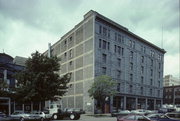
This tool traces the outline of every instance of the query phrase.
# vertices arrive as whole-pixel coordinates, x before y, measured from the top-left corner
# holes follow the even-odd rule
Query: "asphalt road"
[[[101,116],[97,117],[86,115],[84,115],[84,114],[80,116],[82,117],[78,120],[75,121],[117,121],[116,117],[105,116]],[[52,120],[55,121],[73,121],[68,119],[64,119],[62,120]]]

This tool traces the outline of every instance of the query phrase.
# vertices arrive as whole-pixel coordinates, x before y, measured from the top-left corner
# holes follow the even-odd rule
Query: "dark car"
[[[164,114],[156,113],[158,114],[151,114],[147,115],[147,117],[155,121],[180,121],[180,120],[174,119],[171,118]]]
[[[0,117],[6,117],[6,114],[2,112],[0,112]]]
[[[56,120],[65,118],[69,118],[71,120],[78,120],[80,117],[80,113],[76,112],[75,112],[72,110],[66,110],[62,111],[61,109],[58,109],[58,112],[53,114],[52,117],[52,119]]]
[[[0,113],[0,121],[9,121],[9,119],[5,113],[1,112]]]
[[[78,108],[74,108],[73,111],[81,114],[85,114],[85,111],[82,109]]]
[[[161,108],[157,111],[160,113],[175,112],[177,110],[173,108]]]
[[[172,119],[175,119],[180,121],[180,112],[173,112],[169,113],[164,114],[168,117]]]

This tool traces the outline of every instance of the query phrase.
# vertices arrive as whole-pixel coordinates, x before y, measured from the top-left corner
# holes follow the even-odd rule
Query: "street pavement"
[[[75,121],[117,121],[116,117],[106,116],[100,116],[96,117],[91,115],[88,115],[84,114],[80,116],[82,117],[78,120]],[[68,119],[64,119],[62,120],[52,120],[55,121],[73,121]]]

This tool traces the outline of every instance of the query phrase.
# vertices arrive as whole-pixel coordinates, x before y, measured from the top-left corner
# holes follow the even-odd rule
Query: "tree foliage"
[[[89,96],[96,100],[101,102],[102,106],[101,104],[101,109],[105,101],[106,97],[112,96],[116,94],[117,93],[116,88],[117,83],[114,80],[113,81],[111,77],[104,75],[100,76],[99,76],[95,78],[94,82],[89,90],[88,89]]]
[[[57,99],[56,95],[61,96],[63,96],[67,90],[68,88],[67,83],[69,83],[70,79],[70,74],[67,74],[62,77],[59,77],[59,74],[56,72],[58,72],[60,67],[59,60],[57,57],[50,57],[50,58],[36,51],[36,52],[31,55],[33,57],[29,58],[26,62],[26,69],[16,74],[16,79],[18,80],[16,92],[16,99],[18,99],[21,101],[38,101],[55,100]]]

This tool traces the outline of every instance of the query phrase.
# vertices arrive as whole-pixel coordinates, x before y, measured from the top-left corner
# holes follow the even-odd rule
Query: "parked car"
[[[16,120],[21,121],[30,120],[30,114],[28,114],[21,112],[15,112],[11,114],[10,117],[11,120]]]
[[[81,114],[85,114],[85,111],[79,108],[65,108],[64,111],[67,112],[75,112]]]
[[[0,117],[6,117],[6,114],[2,112],[0,112]]]
[[[174,108],[161,108],[157,111],[160,113],[175,112],[177,110]]]
[[[150,114],[146,116],[152,120],[157,121],[178,121],[180,120],[173,119],[168,117],[167,115],[158,113],[156,114]]]
[[[140,114],[144,115],[146,113],[144,109],[139,109],[135,110],[131,110],[131,113],[134,114]]]
[[[85,114],[85,111],[82,109],[78,108],[74,108],[73,111],[81,114]]]
[[[0,117],[0,121],[9,121],[12,120],[8,117]]]
[[[66,110],[66,108],[63,112],[61,109],[58,109],[58,112],[53,114],[52,117],[52,119],[56,120],[66,118],[70,118],[70,120],[78,120],[80,117],[80,113],[76,112],[75,112],[72,110]]]
[[[180,120],[180,112],[172,112],[170,113],[166,113],[165,115],[170,118],[173,119]]]
[[[30,119],[35,120],[44,121],[45,119],[49,119],[48,118],[44,112],[40,111],[35,111],[37,112],[31,112],[30,115]]]
[[[129,114],[129,115],[121,117],[118,116],[117,119],[117,121],[154,121],[152,120],[147,117],[143,115],[137,114]]]
[[[0,121],[9,121],[9,119],[5,113],[1,112],[0,113]]]
[[[117,110],[119,111],[115,111],[111,113],[111,116],[114,117],[119,116],[123,116],[127,115],[131,113],[129,110]]]

